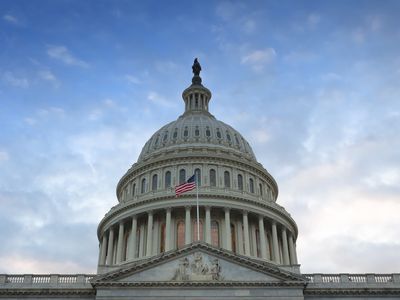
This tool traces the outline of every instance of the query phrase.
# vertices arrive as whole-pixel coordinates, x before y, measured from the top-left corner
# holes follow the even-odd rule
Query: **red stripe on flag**
[[[190,182],[188,183],[186,182],[180,185],[175,187],[175,192],[177,197],[178,196],[184,193],[192,190],[195,189],[196,185],[195,182]]]

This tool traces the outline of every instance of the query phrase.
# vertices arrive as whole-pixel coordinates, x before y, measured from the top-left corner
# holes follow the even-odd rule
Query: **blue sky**
[[[0,250],[0,273],[66,273],[95,272],[97,260],[97,224],[110,207],[116,204],[115,187],[119,179],[137,158],[142,146],[155,130],[178,117],[183,111],[181,92],[190,84],[192,59],[197,56],[202,66],[203,83],[214,93],[209,109],[219,119],[233,126],[248,139],[258,159],[277,180],[280,190],[278,202],[292,214],[299,226],[298,253],[303,272],[398,272],[400,247],[400,103],[400,26],[398,16],[400,1],[183,1],[178,3],[163,1],[0,1],[0,235],[3,241]]]

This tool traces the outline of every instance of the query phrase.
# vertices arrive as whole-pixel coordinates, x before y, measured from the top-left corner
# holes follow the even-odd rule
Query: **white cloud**
[[[3,15],[3,20],[7,21],[8,22],[16,25],[19,24],[19,20],[14,16],[10,14],[7,14]]]
[[[30,86],[30,82],[27,78],[23,77],[18,77],[11,72],[8,71],[3,73],[2,78],[5,83],[16,87],[23,88],[27,88]]]
[[[126,75],[125,78],[127,80],[131,83],[136,84],[141,84],[141,80],[140,80],[136,77],[132,75]]]
[[[148,94],[147,99],[154,103],[155,104],[160,105],[166,107],[172,107],[174,106],[173,103],[172,103],[162,96],[157,93],[158,92],[150,91]]]
[[[27,123],[27,124],[32,126],[36,124],[37,122],[37,120],[33,118],[29,117],[25,118],[24,117],[24,122]]]
[[[256,24],[255,20],[251,19],[246,19],[243,23],[243,27],[242,27],[244,32],[249,33],[250,33],[254,32],[257,26],[256,25]]]
[[[320,23],[321,17],[319,14],[313,13],[311,14],[309,14],[307,18],[307,22],[310,27],[313,28],[318,24]]]
[[[73,65],[83,67],[88,67],[89,65],[88,63],[73,56],[65,46],[48,46],[47,49],[47,54],[52,58],[59,60],[68,65]]]
[[[265,48],[267,49],[253,51],[242,57],[241,62],[243,64],[250,65],[252,69],[256,71],[260,71],[264,69],[265,65],[270,63],[273,62],[276,56],[276,51],[272,48]]]
[[[9,160],[9,156],[8,152],[4,151],[5,150],[0,150],[0,163],[1,161],[5,161]]]
[[[172,61],[160,61],[155,63],[155,67],[159,72],[166,73],[173,71],[177,69],[178,65]]]
[[[60,84],[58,80],[54,74],[49,70],[42,70],[38,72],[39,77],[42,79],[51,83],[56,87],[58,87]]]

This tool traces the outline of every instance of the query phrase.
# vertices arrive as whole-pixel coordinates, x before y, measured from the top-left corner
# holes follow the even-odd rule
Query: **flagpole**
[[[197,176],[195,173],[196,183],[196,197],[197,201],[196,199],[197,213],[197,240],[200,241],[200,236],[199,227],[200,229],[199,222],[199,207],[198,190],[198,181]]]

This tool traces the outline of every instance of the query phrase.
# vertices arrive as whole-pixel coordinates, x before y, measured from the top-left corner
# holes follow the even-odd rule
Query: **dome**
[[[171,122],[155,132],[145,145],[142,150],[138,160],[139,162],[162,152],[181,148],[196,147],[207,147],[228,150],[249,159],[257,160],[249,144],[238,131],[223,122],[218,120],[210,114],[199,112],[201,113],[186,113],[178,118],[176,121]]]

